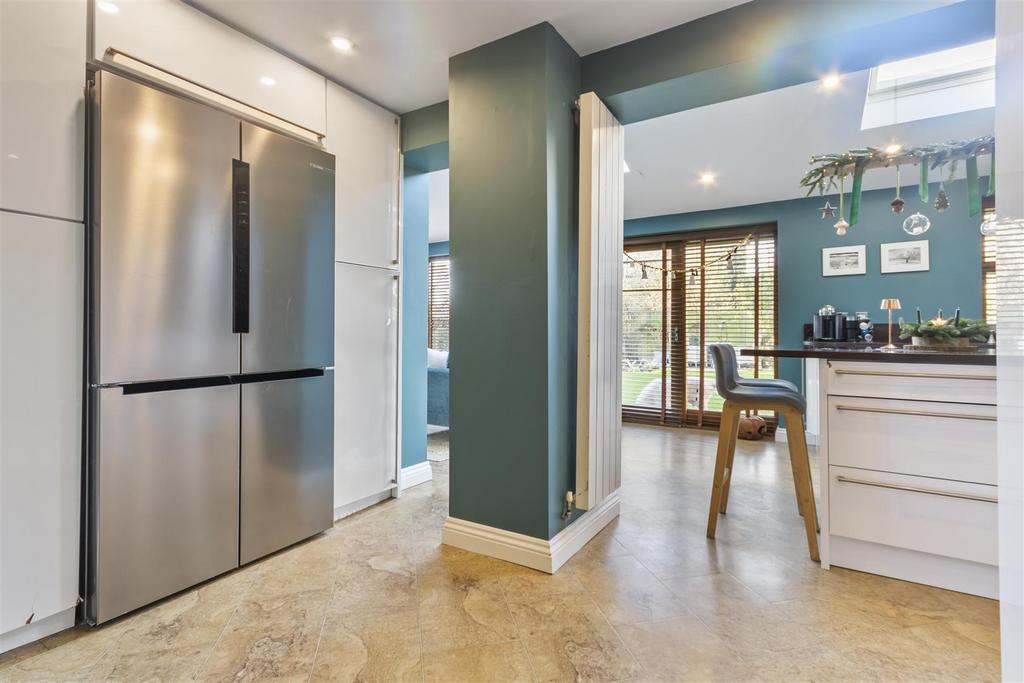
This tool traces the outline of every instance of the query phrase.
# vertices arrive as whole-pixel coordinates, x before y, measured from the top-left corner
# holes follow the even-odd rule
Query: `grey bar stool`
[[[787,424],[788,444],[799,512],[803,516],[810,558],[814,561],[819,561],[817,532],[818,528],[816,511],[803,417],[806,410],[806,401],[793,384],[782,380],[753,380],[740,378],[734,349],[729,344],[710,344],[708,349],[715,366],[717,391],[725,401],[723,405],[707,530],[707,537],[715,538],[718,516],[726,512],[731,481],[740,414],[744,410],[774,410],[784,416]]]

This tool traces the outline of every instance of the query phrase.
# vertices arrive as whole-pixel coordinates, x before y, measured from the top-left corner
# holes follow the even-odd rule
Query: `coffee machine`
[[[847,313],[837,312],[833,305],[824,305],[813,317],[813,341],[844,341],[846,337],[846,325]]]

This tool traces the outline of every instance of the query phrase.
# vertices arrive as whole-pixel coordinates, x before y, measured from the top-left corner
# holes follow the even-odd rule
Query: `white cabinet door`
[[[83,221],[84,151],[84,98],[86,43],[86,0],[61,0],[14,2],[0,1],[0,208]]]
[[[0,634],[23,626],[33,614],[35,622],[74,606],[78,597],[79,529],[83,302],[83,225],[0,211]]]
[[[399,260],[398,218],[399,164],[399,126],[395,115],[332,83],[327,84],[327,150],[336,155],[336,260],[390,268],[397,267]]]
[[[398,396],[398,303],[399,279],[393,272],[378,268],[336,263],[335,368],[335,509],[388,490],[396,479]]]
[[[113,48],[299,125],[323,134],[325,126],[324,78],[284,56],[179,0],[161,0],[131,1],[117,0],[118,11],[114,14],[97,7],[95,14],[94,58],[109,61],[106,50]]]

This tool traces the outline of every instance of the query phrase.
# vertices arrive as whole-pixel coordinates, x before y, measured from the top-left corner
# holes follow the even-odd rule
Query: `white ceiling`
[[[625,157],[631,171],[625,178],[625,216],[632,218],[715,209],[803,197],[806,191],[798,185],[812,154],[836,152],[867,146],[885,146],[894,140],[909,147],[994,134],[994,109],[985,109],[864,131],[860,130],[868,77],[868,71],[845,75],[838,91],[823,93],[817,83],[808,83],[627,125],[625,131]],[[864,175],[864,189],[895,187],[895,169],[870,171]],[[702,172],[716,173],[716,184],[706,187],[697,181]],[[980,158],[980,173],[987,174],[989,157]],[[901,184],[914,184],[913,172],[902,175]]]
[[[544,21],[549,21],[579,54],[584,55],[654,33],[739,4],[746,0],[351,0],[330,2],[322,0],[187,0],[198,7],[296,57],[338,81],[400,114],[447,99],[447,58]],[[356,44],[351,53],[341,53],[328,44],[332,36],[345,36]]]

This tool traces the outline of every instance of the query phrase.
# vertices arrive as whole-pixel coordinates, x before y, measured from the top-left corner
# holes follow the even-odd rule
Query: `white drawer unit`
[[[998,597],[998,488],[996,446],[995,366],[948,363],[824,361],[819,363],[820,444],[822,489],[821,542],[823,567],[838,566],[992,598]]]
[[[997,496],[995,486],[974,484],[832,466],[829,474],[830,534],[937,555],[992,565],[997,565]]]
[[[828,428],[830,436],[829,463],[835,465],[993,485],[997,484],[996,441],[996,407],[987,405],[865,398],[861,397],[829,396],[828,401]]]
[[[826,361],[828,390],[829,395],[853,396],[960,403],[996,404],[996,375],[994,366],[876,362],[844,362]]]

